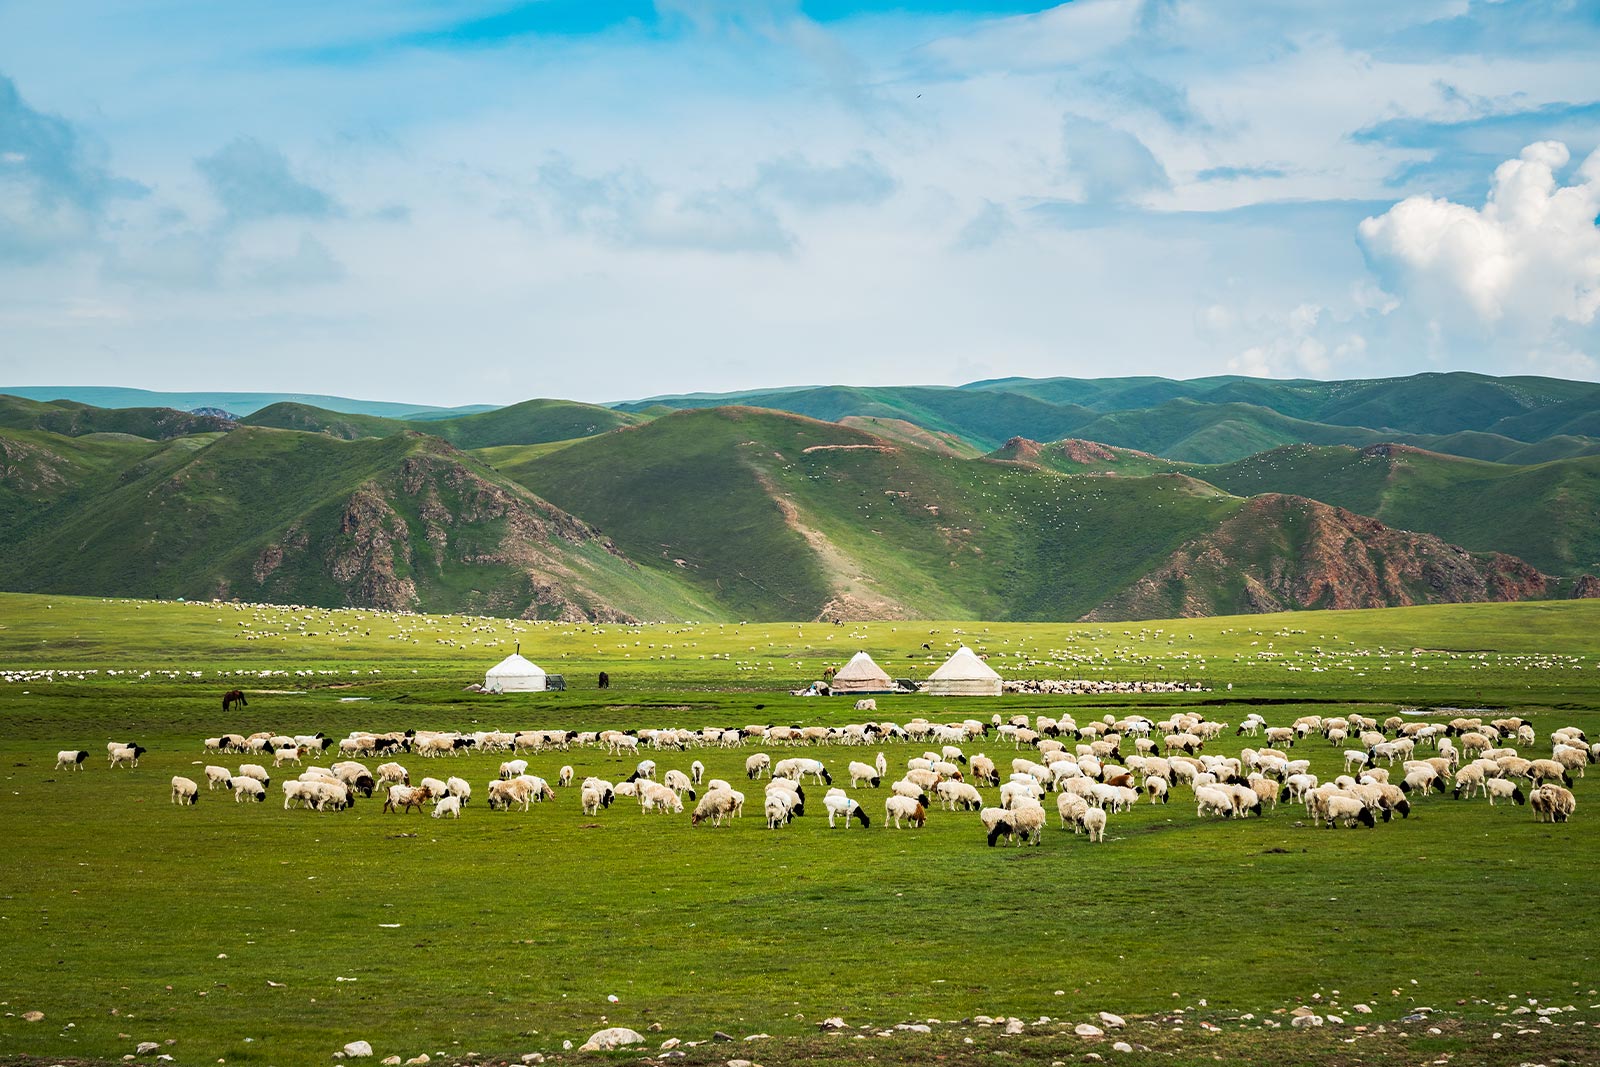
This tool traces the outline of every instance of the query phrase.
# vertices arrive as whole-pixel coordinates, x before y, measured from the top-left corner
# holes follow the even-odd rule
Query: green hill
[[[642,572],[593,530],[437,439],[411,434],[348,443],[320,434],[243,427],[210,441],[186,439],[102,479],[90,499],[45,500],[19,528],[5,530],[6,551],[0,554],[0,585],[13,590],[201,598],[214,597],[407,609],[422,606],[535,617],[591,618],[684,617],[705,611],[674,585]]]
[[[293,403],[280,403],[269,406],[240,421],[250,425],[317,432],[348,440],[367,437],[385,437],[410,430],[440,437],[465,450],[506,445],[539,444],[590,436],[642,421],[646,417],[597,406],[561,400],[536,399],[476,414],[426,421],[411,421],[339,412]]]
[[[425,420],[454,417],[493,409],[495,405],[469,405],[451,408],[442,408],[426,405],[365,400],[318,394],[211,391],[170,392],[106,386],[30,386],[26,387],[0,387],[1,392],[41,401],[64,399],[105,408],[167,407],[187,411],[199,408],[219,408],[237,416],[248,415],[275,403],[290,402],[342,413],[372,415],[411,420]]]
[[[66,400],[40,402],[12,395],[0,394],[0,428],[44,431],[72,437],[95,433],[116,433],[154,440],[163,440],[188,434],[222,431],[231,427],[231,421],[216,416],[198,415],[163,407],[113,409],[101,408]]]

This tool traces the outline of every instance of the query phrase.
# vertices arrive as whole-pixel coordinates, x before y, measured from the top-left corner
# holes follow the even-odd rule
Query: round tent
[[[1000,676],[967,647],[963,645],[952,654],[947,661],[931,674],[921,691],[928,694],[942,696],[981,695],[998,696],[1002,691],[1002,681]]]
[[[830,684],[834,693],[879,693],[893,691],[894,685],[889,676],[872,659],[864,650],[856,654],[846,665],[835,674]]]
[[[519,654],[514,653],[486,672],[484,688],[491,691],[504,692],[519,692],[542,691],[546,690],[546,672]]]

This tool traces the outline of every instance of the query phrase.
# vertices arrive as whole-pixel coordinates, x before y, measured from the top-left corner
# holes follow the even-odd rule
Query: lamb
[[[952,810],[979,810],[982,806],[982,799],[977,789],[968,783],[957,781],[946,781],[938,784],[935,790],[940,799],[942,807]]]
[[[871,788],[877,789],[881,783],[881,773],[873,766],[857,761],[851,761],[848,767],[852,787],[857,787],[864,781],[868,782]]]
[[[266,795],[266,789],[263,783],[253,778],[241,776],[232,779],[232,786],[236,803],[241,803],[248,799],[258,802],[264,802]]]
[[[1032,844],[1036,846],[1042,844],[1042,828],[1046,820],[1045,809],[1036,802],[1019,806],[1003,812],[990,829],[988,835],[988,844],[993,847],[1002,835],[1021,844]]]
[[[827,810],[830,829],[835,827],[835,818],[841,815],[847,828],[851,817],[858,818],[864,828],[870,827],[870,821],[865,811],[858,802],[847,797],[842,790],[831,790],[824,798],[824,805]]]
[[[454,794],[443,798],[436,804],[431,817],[438,819],[448,815],[459,820],[462,803],[462,799]]]
[[[55,770],[61,770],[69,767],[76,771],[81,771],[89,753],[82,750],[61,750],[57,754]]]
[[[1540,822],[1566,822],[1575,811],[1576,801],[1572,792],[1565,788],[1551,784],[1546,784],[1534,789],[1529,795],[1529,803]]]
[[[171,780],[171,799],[173,804],[193,806],[198,802],[199,785],[190,778],[179,776],[174,776]]]
[[[885,754],[880,750],[876,755],[874,765],[877,771],[877,774],[880,779],[887,774],[887,762]]]
[[[914,828],[924,827],[926,820],[926,810],[924,804],[916,799],[899,795],[893,795],[887,798],[885,808],[886,816],[885,829],[892,823],[897,830],[901,828],[902,820],[909,821]]]
[[[691,816],[691,826],[697,826],[706,821],[710,821],[715,826],[722,826],[725,819],[731,819],[735,810],[734,794],[732,790],[713,789],[707,791],[700,800]]]

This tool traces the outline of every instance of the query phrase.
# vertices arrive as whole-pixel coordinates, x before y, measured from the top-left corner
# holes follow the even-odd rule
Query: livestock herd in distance
[[[1055,791],[1060,825],[1103,842],[1109,816],[1130,810],[1142,798],[1166,804],[1180,785],[1189,789],[1199,817],[1247,818],[1285,801],[1303,804],[1314,826],[1369,826],[1410,814],[1412,797],[1452,789],[1456,798],[1479,796],[1529,805],[1540,821],[1565,822],[1575,812],[1574,780],[1600,752],[1576,726],[1552,731],[1549,758],[1525,758],[1508,741],[1527,748],[1538,743],[1532,724],[1519,718],[1458,717],[1447,722],[1308,715],[1277,727],[1253,712],[1235,729],[1238,736],[1261,737],[1272,747],[1246,748],[1236,758],[1203,751],[1232,727],[1188,712],[1157,722],[1138,715],[1076,723],[1070,716],[936,722],[862,722],[839,727],[748,726],[575,732],[566,730],[357,732],[337,742],[322,735],[226,734],[204,739],[206,753],[255,755],[261,762],[203,768],[207,791],[231,791],[236,802],[265,801],[275,769],[335,750],[341,759],[328,767],[311,766],[280,782],[285,806],[340,811],[379,792],[386,812],[433,809],[434,818],[458,817],[474,793],[465,778],[424,777],[414,785],[401,755],[432,759],[473,752],[510,754],[486,789],[490,810],[509,810],[556,799],[557,791],[518,754],[593,748],[617,757],[708,748],[929,744],[888,787],[882,826],[921,828],[934,808],[977,812],[988,841],[1039,844],[1047,820],[1043,798]],[[745,795],[724,779],[706,779],[702,761],[658,775],[656,759],[644,758],[622,782],[577,776],[573,765],[561,766],[555,784],[578,789],[583,813],[595,816],[622,798],[635,799],[643,812],[681,814],[692,801],[691,825],[725,826],[743,814]],[[773,758],[761,751],[745,760],[746,779],[765,782],[762,808],[768,828],[776,829],[805,814],[805,781],[828,787],[823,802],[830,827],[855,819],[868,828],[873,817],[839,785],[823,760],[810,757]],[[1343,752],[1345,773],[1326,783],[1287,751],[1316,734]],[[850,788],[881,789],[889,776],[887,756],[880,751],[873,762],[848,761]],[[985,738],[1012,745],[1017,754],[1003,783],[995,759],[963,748]],[[109,768],[137,767],[145,747],[115,740],[106,745]],[[171,779],[171,802],[193,806],[202,792],[199,781],[177,775]],[[87,750],[58,752],[56,769],[83,769]],[[998,806],[987,806],[978,785],[998,789]],[[386,758],[374,771],[363,759]]]

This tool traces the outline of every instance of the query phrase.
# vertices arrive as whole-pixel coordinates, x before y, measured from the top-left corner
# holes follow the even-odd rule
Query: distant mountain
[[[73,437],[99,433],[113,433],[158,440],[198,433],[226,431],[233,426],[232,420],[212,415],[196,414],[164,407],[109,409],[91,406],[71,401],[39,402],[19,397],[0,394],[0,428],[41,430]]]
[[[0,393],[44,401],[64,399],[104,408],[161,407],[190,411],[204,407],[220,409],[238,416],[247,415],[272,404],[283,402],[301,403],[347,414],[363,414],[415,420],[446,418],[492,410],[496,405],[472,405],[445,409],[428,405],[362,400],[317,394],[241,392],[167,392],[119,387],[93,386],[0,386]]]
[[[645,417],[603,407],[562,400],[535,399],[480,413],[426,421],[397,419],[338,412],[301,404],[281,403],[264,408],[243,420],[246,424],[319,432],[347,440],[365,437],[384,437],[411,430],[440,437],[464,449],[535,444],[585,437],[645,421]]]

